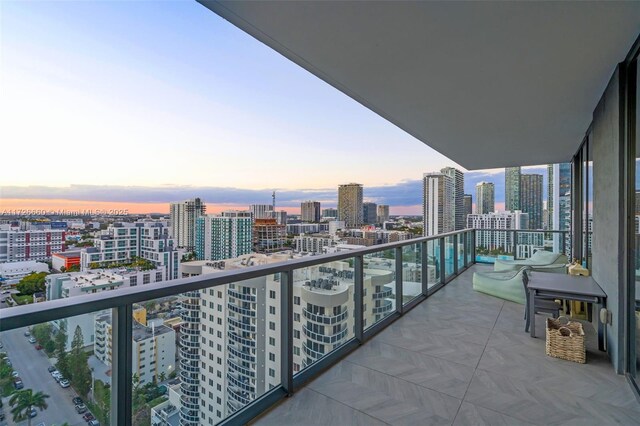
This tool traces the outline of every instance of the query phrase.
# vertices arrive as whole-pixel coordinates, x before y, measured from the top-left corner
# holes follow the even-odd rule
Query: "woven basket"
[[[557,358],[580,363],[586,363],[586,358],[585,337],[583,327],[581,323],[570,321],[565,317],[562,316],[557,319],[547,318],[546,323],[546,355]]]

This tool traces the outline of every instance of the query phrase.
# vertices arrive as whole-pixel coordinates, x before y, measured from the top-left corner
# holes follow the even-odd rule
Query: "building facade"
[[[425,173],[423,177],[423,236],[429,236],[441,233],[453,231],[455,226],[455,211],[454,182],[451,177],[441,173]]]
[[[337,219],[338,215],[338,209],[336,208],[324,208],[326,209],[322,209],[322,214],[321,219],[329,218],[333,219]]]
[[[257,253],[271,253],[284,250],[287,238],[286,229],[286,225],[278,224],[276,219],[255,219],[254,221],[252,234],[253,240],[253,250]]]
[[[36,229],[22,230],[18,227],[3,223],[0,227],[0,262],[45,261],[50,261],[53,253],[62,252],[65,250],[65,229]]]
[[[495,187],[493,183],[487,182],[479,182],[476,186],[476,214],[485,214],[490,213],[495,211]]]
[[[520,193],[521,179],[521,167],[509,167],[505,169],[505,211],[512,211],[521,210],[520,198],[521,199]]]
[[[441,168],[441,173],[450,177],[453,183],[453,188],[454,220],[454,230],[459,230],[464,229],[466,224],[464,202],[464,173],[457,169],[452,167],[447,167],[442,169]]]
[[[377,223],[377,204],[372,202],[363,202],[363,224],[373,224]]]
[[[389,212],[389,205],[380,204],[377,208],[377,223],[383,224],[384,222],[389,221],[390,217]]]
[[[176,202],[170,203],[170,225],[172,232],[172,236],[177,247],[183,248],[189,251],[193,251],[195,243],[195,227],[197,218],[206,213],[206,205],[199,197],[181,202]]]
[[[542,215],[543,207],[543,176],[540,174],[523,174],[521,177],[520,202],[522,211],[529,214],[529,223],[530,229],[539,230],[543,228],[543,219]]]
[[[466,225],[467,217],[469,214],[473,214],[473,202],[472,195],[470,194],[464,194],[464,211],[465,223]]]
[[[357,227],[363,224],[363,187],[361,184],[352,183],[340,185],[338,189],[338,221],[344,221],[347,227]]]
[[[321,203],[317,201],[305,201],[301,203],[301,218],[302,222],[319,222],[321,217]]]
[[[250,253],[253,249],[253,241],[252,237],[253,223],[250,212],[236,211],[226,211],[218,215],[205,215],[198,218],[196,224],[195,248],[196,258],[200,260],[220,260],[237,257],[244,254]]]

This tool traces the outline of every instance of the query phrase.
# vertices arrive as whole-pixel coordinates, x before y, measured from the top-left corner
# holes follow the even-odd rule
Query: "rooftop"
[[[492,268],[484,265],[475,265],[428,299],[413,309],[334,366],[254,422],[259,425],[305,424],[309,425],[346,424],[384,425],[389,424],[427,425],[432,424],[611,424],[640,425],[640,407],[624,376],[616,375],[605,353],[597,351],[596,333],[590,328],[588,338],[587,364],[578,364],[545,356],[545,342],[543,338],[532,339],[524,330],[523,306],[472,291],[471,279],[474,271]],[[544,317],[537,316],[538,330],[542,330]]]

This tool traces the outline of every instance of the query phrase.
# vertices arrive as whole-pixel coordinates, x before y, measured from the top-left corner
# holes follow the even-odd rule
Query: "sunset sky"
[[[354,182],[365,184],[365,199],[394,206],[392,214],[420,213],[422,173],[457,165],[193,1],[136,2],[0,2],[0,139],[5,152],[0,179],[0,210],[80,208],[84,206],[122,208],[135,212],[167,212],[169,202],[200,195],[210,206],[209,212],[231,207],[243,208],[252,203],[269,203],[272,189],[278,192],[278,205],[294,213],[304,199],[317,199],[327,207],[335,204],[338,184]],[[468,173],[465,190],[470,193],[480,179],[497,183],[497,202],[503,202],[503,170]]]

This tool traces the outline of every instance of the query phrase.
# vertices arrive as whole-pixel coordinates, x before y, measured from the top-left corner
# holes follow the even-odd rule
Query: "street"
[[[0,340],[5,348],[1,350],[6,352],[13,365],[13,369],[18,372],[24,383],[24,389],[31,389],[35,392],[41,391],[50,396],[47,400],[48,408],[43,411],[39,411],[36,417],[32,419],[32,425],[37,425],[42,422],[48,426],[55,424],[60,425],[66,422],[71,426],[81,426],[86,424],[81,415],[76,413],[72,398],[76,396],[71,387],[64,389],[56,382],[47,370],[50,364],[44,352],[34,349],[35,345],[28,342],[28,337],[23,336],[26,328],[3,332],[0,336]],[[8,425],[15,425],[10,414],[11,408],[8,404],[8,398],[4,398],[4,411]],[[26,420],[17,425],[27,425]]]

